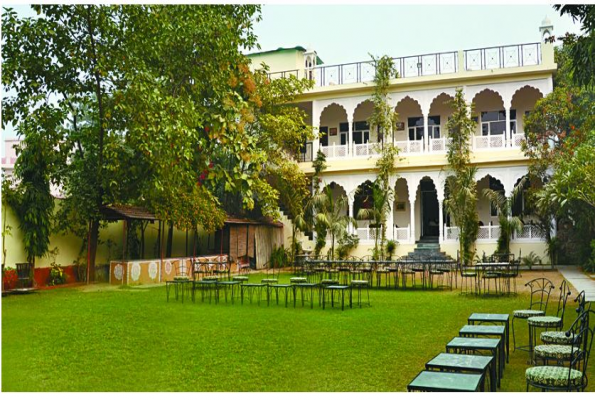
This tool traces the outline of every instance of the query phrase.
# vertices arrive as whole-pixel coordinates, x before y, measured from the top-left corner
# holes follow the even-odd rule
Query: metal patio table
[[[449,372],[466,372],[482,374],[483,378],[481,384],[481,391],[484,391],[485,383],[485,377],[488,376],[488,372],[489,370],[490,384],[490,391],[495,392],[497,387],[495,370],[493,367],[493,357],[491,356],[472,355],[445,353],[441,353],[425,364],[427,370],[437,370]]]
[[[181,286],[181,292],[182,304],[184,301],[184,292],[188,289],[184,287],[192,284],[193,281],[189,279],[175,279],[166,281],[166,298],[168,303],[169,301],[170,293],[172,284],[174,286],[175,298],[177,302],[179,296],[178,294],[179,290],[179,286]]]
[[[510,322],[510,314],[478,313],[473,313],[468,319],[468,324],[473,325],[476,323],[481,324],[487,323],[488,324],[503,324],[505,327],[505,333],[506,355],[506,362],[509,363],[509,344],[510,332],[509,328]]]
[[[507,360],[508,356],[507,350],[505,346],[506,327],[502,325],[465,325],[460,329],[459,334],[461,337],[496,336],[501,339],[501,352],[506,355]],[[505,365],[502,366],[505,368]]]
[[[478,374],[426,371],[421,371],[407,387],[407,391],[441,392],[474,392],[479,391],[482,379],[482,375]]]
[[[464,351],[490,351],[493,357],[494,357],[493,364],[496,370],[496,378],[499,388],[501,379],[502,379],[503,355],[500,350],[501,347],[499,339],[473,338],[461,337],[454,337],[446,346],[446,353],[454,352],[458,353]]]

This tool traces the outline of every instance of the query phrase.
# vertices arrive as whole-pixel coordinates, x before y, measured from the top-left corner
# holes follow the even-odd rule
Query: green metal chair
[[[563,365],[551,366],[547,365],[528,368],[525,373],[527,391],[532,387],[545,391],[584,391],[588,383],[587,372],[587,368],[592,346],[595,327],[590,327],[590,319],[594,311],[590,310],[584,310],[566,333],[567,337],[573,337],[578,339],[572,341],[570,351],[570,360],[567,367]]]
[[[513,312],[512,325],[513,347],[513,351],[520,350],[531,351],[531,345],[520,347],[522,346],[516,347],[516,340],[514,324],[516,319],[523,319],[527,320],[531,317],[540,316],[544,316],[546,312],[551,291],[554,287],[553,283],[548,278],[536,278],[526,283],[525,286],[529,288],[531,292],[530,305],[528,309],[516,310]]]

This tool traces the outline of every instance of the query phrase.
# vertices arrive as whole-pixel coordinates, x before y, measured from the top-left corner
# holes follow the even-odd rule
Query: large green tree
[[[447,123],[447,129],[450,140],[447,153],[447,158],[449,169],[449,174],[446,179],[447,197],[445,201],[445,206],[452,220],[459,229],[459,254],[464,265],[470,265],[474,255],[474,245],[477,238],[479,223],[478,216],[476,211],[477,199],[476,167],[470,164],[470,141],[476,125],[471,116],[471,111],[465,102],[462,89],[458,88],[451,104],[453,112]]]
[[[252,139],[243,127],[256,101],[254,80],[248,68],[248,60],[239,50],[253,48],[256,43],[251,24],[260,17],[258,6],[103,6],[73,5],[69,6],[33,6],[39,15],[35,18],[20,18],[9,8],[3,15],[3,86],[10,95],[3,99],[3,124],[27,125],[38,108],[52,108],[56,118],[44,120],[43,132],[59,132],[61,162],[52,178],[61,185],[65,197],[60,214],[61,227],[84,235],[90,225],[90,259],[93,266],[97,246],[102,206],[115,203],[134,203],[148,206],[162,219],[182,228],[202,226],[211,231],[222,225],[224,214],[214,189],[221,184],[227,189],[245,191],[247,186],[263,188],[265,179],[252,183],[236,169],[228,170],[221,161],[230,155],[249,158],[253,148]],[[252,197],[249,192],[244,205],[250,209]]]

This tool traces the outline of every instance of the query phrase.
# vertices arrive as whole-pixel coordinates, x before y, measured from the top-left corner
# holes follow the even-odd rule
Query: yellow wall
[[[251,69],[261,69],[261,63],[263,62],[267,64],[270,72],[276,72],[300,69],[304,69],[304,59],[302,51],[293,49],[276,52],[273,52],[262,54],[247,55],[252,60]]]

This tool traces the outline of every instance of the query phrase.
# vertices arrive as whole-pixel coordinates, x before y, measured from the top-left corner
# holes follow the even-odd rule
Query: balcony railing
[[[513,131],[512,136],[511,147],[513,147],[520,148],[523,140],[525,139],[525,134],[523,133],[514,133]]]
[[[515,67],[532,66],[541,64],[541,43],[528,43],[512,45],[471,49],[462,51],[463,56],[462,65],[466,71],[471,71],[508,68]],[[308,78],[315,81],[316,86],[322,87],[327,86],[360,83],[373,81],[375,74],[375,61],[365,61],[342,64],[317,66],[310,69],[298,69],[269,73],[271,79],[288,77],[292,75],[301,78]],[[406,78],[449,74],[459,72],[459,52],[455,51],[445,52],[393,58],[394,64],[400,78]]]
[[[338,145],[334,144],[330,146],[321,146],[320,148],[324,155],[328,158],[342,158],[346,157],[348,152],[347,145]]]
[[[374,228],[369,228],[369,221],[359,221],[358,224],[360,224],[356,229],[356,234],[362,242],[373,241],[375,237],[376,232]],[[401,242],[408,242],[410,238],[410,226],[406,227],[398,228],[394,227],[392,233],[394,240]],[[390,235],[391,231],[387,230],[387,238],[391,240]]]
[[[505,135],[492,135],[490,136],[473,136],[473,148],[477,150],[488,149],[500,148],[504,148],[506,144]]]
[[[464,57],[465,69],[469,71],[495,69],[539,65],[541,61],[540,43],[523,44],[493,47],[473,49],[464,51]]]
[[[513,240],[526,240],[541,241],[544,237],[540,229],[530,224],[524,224],[521,234],[513,233]],[[500,226],[496,225],[490,225],[488,226],[480,226],[478,231],[477,240],[480,241],[489,241],[496,242],[500,234]],[[459,231],[458,227],[450,227],[444,226],[444,241],[458,241]]]
[[[4,157],[2,157],[1,164],[5,166],[13,166],[16,162],[17,157],[16,150],[13,146],[21,144],[21,139],[5,139],[4,142],[5,151],[4,153]]]
[[[353,151],[355,156],[370,156],[377,155],[378,153],[378,143],[366,142],[368,143],[358,144],[354,144],[354,149]]]
[[[414,140],[410,141],[397,141],[395,142],[395,146],[399,148],[401,154],[405,153],[406,154],[411,154],[422,153],[423,151],[423,142],[422,140],[418,140],[412,141]]]

